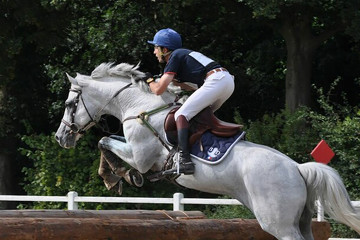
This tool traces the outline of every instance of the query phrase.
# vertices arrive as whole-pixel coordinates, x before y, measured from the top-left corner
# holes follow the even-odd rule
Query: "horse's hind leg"
[[[311,227],[313,211],[311,210],[306,206],[305,207],[300,219],[300,225],[299,223],[300,229],[300,230],[302,234],[306,240],[314,240]]]
[[[302,214],[301,215],[299,222],[295,221],[296,222],[291,223],[287,226],[284,224],[280,224],[281,226],[275,236],[279,239],[295,239],[310,240],[314,240],[311,227],[312,217],[312,211],[311,211],[305,206]],[[275,230],[274,227],[273,230]]]
[[[291,220],[289,219],[283,221],[279,218],[275,219],[273,219],[273,217],[266,216],[262,216],[262,214],[255,213],[255,215],[261,226],[263,230],[271,234],[275,237],[280,240],[305,240],[299,227],[299,223],[298,220],[294,219]],[[283,215],[278,212],[277,214],[281,215]],[[272,206],[267,206],[270,207],[274,207]],[[270,213],[273,214],[275,213]]]
[[[282,240],[305,240],[299,225],[301,216],[303,213],[305,206],[307,193],[305,183],[296,168],[289,166],[285,168],[277,165],[275,169],[265,169],[264,174],[266,181],[259,181],[259,174],[248,174],[245,179],[245,185],[248,186],[250,205],[263,230]]]

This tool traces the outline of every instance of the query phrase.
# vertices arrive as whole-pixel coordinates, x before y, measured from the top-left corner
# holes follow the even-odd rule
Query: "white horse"
[[[323,164],[311,162],[300,165],[285,155],[271,148],[246,141],[240,140],[232,149],[225,159],[218,164],[208,164],[194,158],[195,170],[194,175],[182,175],[176,179],[177,183],[185,187],[211,193],[228,195],[238,200],[251,210],[264,230],[279,239],[313,239],[311,224],[315,201],[319,199],[327,214],[334,219],[349,226],[360,234],[360,215],[352,205],[344,185],[338,173],[332,168]],[[77,141],[86,130],[96,123],[102,114],[109,114],[118,118],[123,124],[124,136],[117,139],[105,137],[100,140],[99,145],[106,155],[98,172],[104,176],[104,182],[113,186],[115,181],[119,181],[120,176],[125,176],[125,170],[113,159],[115,155],[142,173],[152,170],[160,171],[168,154],[167,149],[145,124],[141,124],[132,116],[140,116],[145,111],[150,111],[164,105],[174,102],[175,97],[173,93],[167,92],[160,96],[151,93],[144,82],[135,80],[145,75],[134,66],[123,63],[116,66],[109,64],[102,64],[95,69],[90,76],[78,75],[74,78],[68,76],[71,83],[71,87],[68,98],[65,103],[66,107],[63,119],[56,133],[56,138],[60,145],[66,148],[75,147]],[[165,133],[163,129],[164,120],[171,107],[151,115],[147,119],[150,124],[159,134],[159,138],[165,139]]]

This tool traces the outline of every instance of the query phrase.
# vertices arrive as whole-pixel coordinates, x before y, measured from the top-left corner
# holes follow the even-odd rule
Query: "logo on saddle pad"
[[[245,132],[240,132],[233,137],[225,138],[219,137],[213,134],[209,131],[206,131],[201,137],[191,148],[191,155],[199,160],[202,160],[206,162],[217,163],[221,161],[227,154],[237,142],[245,137]]]
[[[210,147],[207,152],[207,155],[206,159],[211,160],[214,158],[219,157],[217,156],[222,153],[220,151],[219,148],[215,147],[214,147]]]

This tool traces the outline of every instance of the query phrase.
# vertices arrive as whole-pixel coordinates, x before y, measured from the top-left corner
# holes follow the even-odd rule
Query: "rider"
[[[156,33],[153,40],[147,42],[154,45],[154,53],[160,63],[166,63],[163,74],[157,83],[153,78],[148,78],[144,79],[149,85],[152,92],[159,95],[166,91],[167,87],[171,81],[195,83],[199,87],[186,101],[175,114],[176,123],[178,134],[178,144],[180,156],[180,165],[179,169],[180,173],[189,174],[194,174],[194,165],[190,158],[188,138],[189,122],[193,117],[205,108],[210,106],[213,112],[220,108],[223,103],[230,97],[234,90],[234,77],[224,68],[220,66],[220,64],[198,52],[183,48],[181,36],[172,29],[169,28],[160,30]],[[174,167],[174,172],[177,170]]]

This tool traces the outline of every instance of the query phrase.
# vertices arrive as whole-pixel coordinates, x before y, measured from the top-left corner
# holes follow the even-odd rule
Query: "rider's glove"
[[[154,78],[152,74],[148,72],[146,72],[144,77],[139,79],[139,80],[143,81],[148,84],[149,84],[154,81]]]

